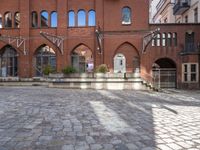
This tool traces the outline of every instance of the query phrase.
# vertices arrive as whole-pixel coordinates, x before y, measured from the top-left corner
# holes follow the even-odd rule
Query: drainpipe
[[[198,68],[199,78],[199,82],[198,80],[199,84],[199,90],[200,88],[200,43],[198,43]]]

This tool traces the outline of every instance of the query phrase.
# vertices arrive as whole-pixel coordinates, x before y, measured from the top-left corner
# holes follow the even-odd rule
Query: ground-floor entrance
[[[0,77],[14,77],[18,76],[18,56],[17,52],[13,47],[9,46],[6,46],[0,50]]]
[[[176,88],[177,86],[177,81],[176,83],[177,77],[176,71],[177,73],[177,71],[175,63],[174,64],[173,60],[167,58],[163,58],[158,60],[153,64],[153,66],[152,70],[153,74],[154,86],[161,88]]]

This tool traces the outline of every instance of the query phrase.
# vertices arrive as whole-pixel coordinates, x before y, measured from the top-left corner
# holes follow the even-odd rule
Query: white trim
[[[198,63],[183,63],[182,66],[182,82],[185,83],[198,83],[199,81],[199,67]],[[191,74],[194,73],[196,74],[196,81],[191,81]],[[191,65],[196,65],[196,72],[191,72]],[[186,64],[187,68],[187,72],[184,71],[184,67]],[[187,81],[185,81],[185,76],[183,75],[187,74]]]

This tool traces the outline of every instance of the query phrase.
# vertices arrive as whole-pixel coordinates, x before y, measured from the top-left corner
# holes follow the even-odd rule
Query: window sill
[[[131,26],[132,24],[131,23],[127,24],[129,23],[125,24],[122,23],[122,26]]]
[[[187,81],[182,81],[182,83],[187,84],[197,84],[199,82],[197,81],[191,81],[185,82]]]

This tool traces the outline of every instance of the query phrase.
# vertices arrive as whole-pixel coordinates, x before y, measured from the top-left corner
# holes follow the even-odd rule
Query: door
[[[114,73],[125,73],[126,71],[126,60],[124,55],[122,54],[117,54],[114,59]]]

